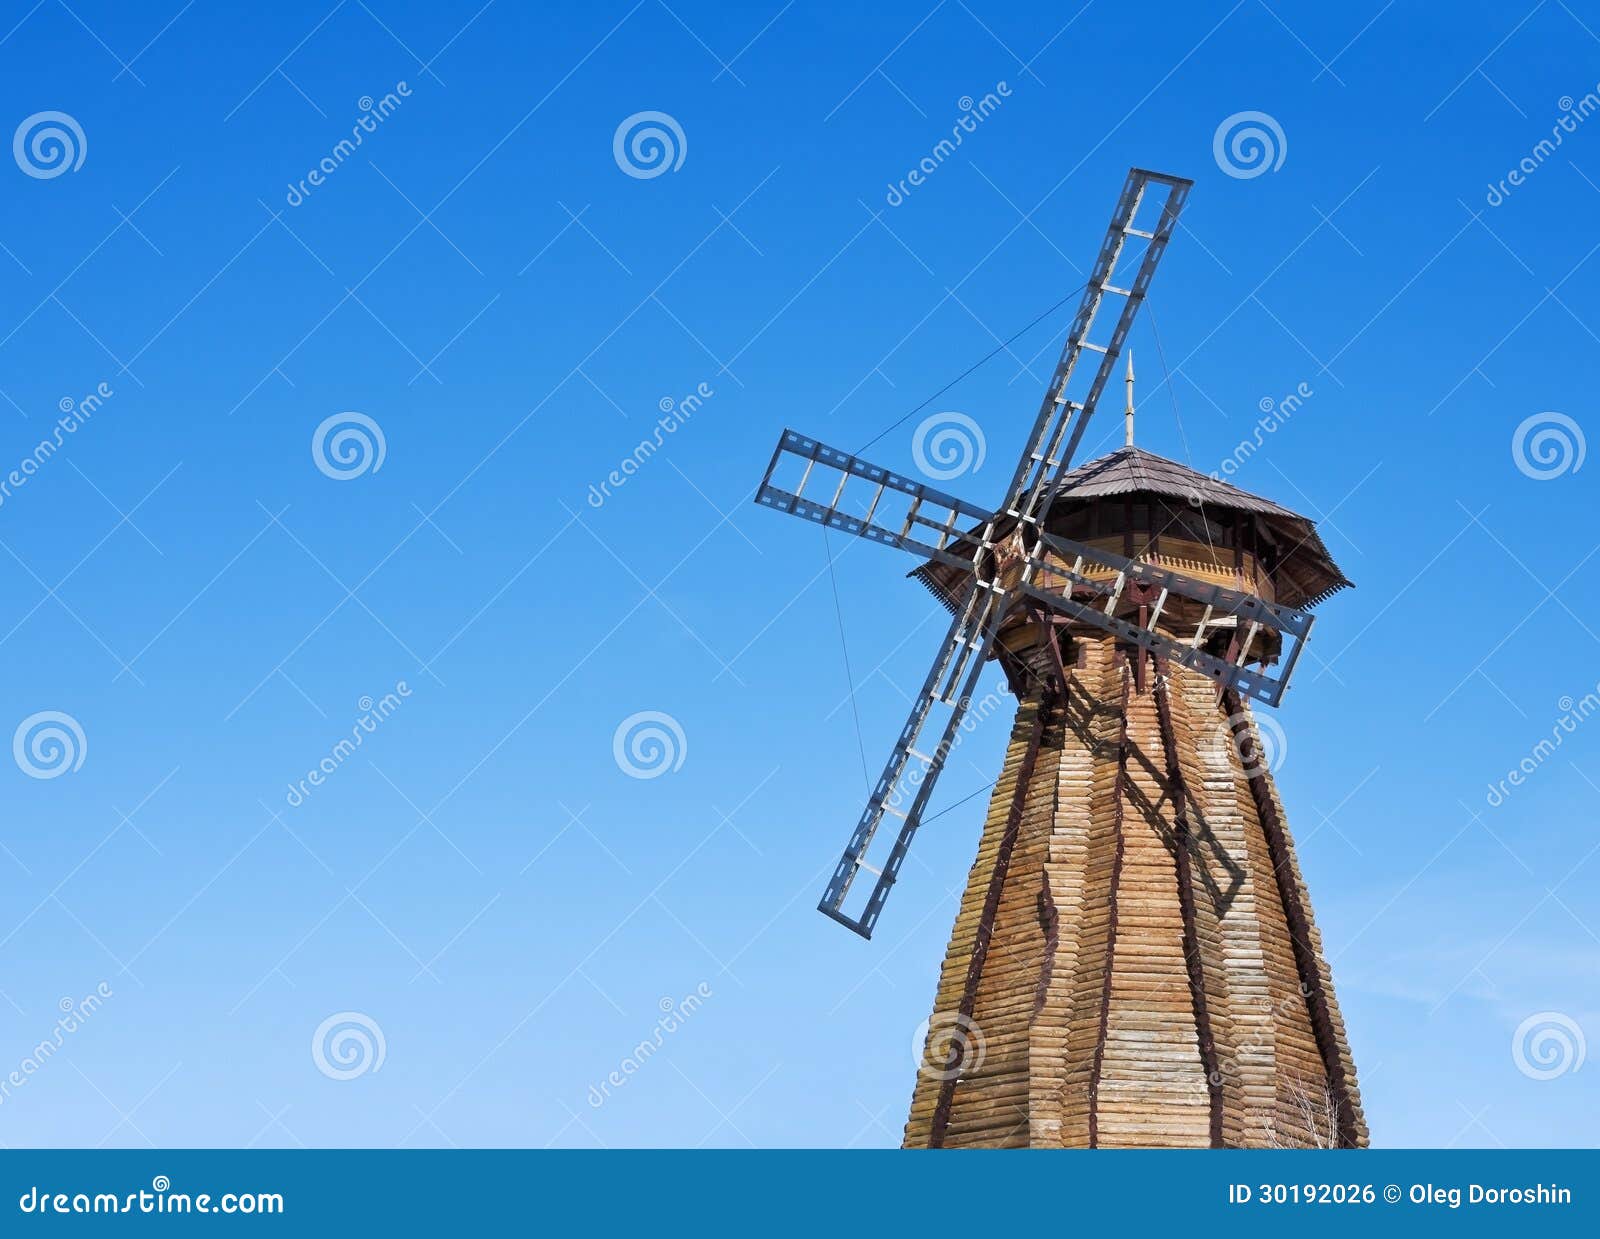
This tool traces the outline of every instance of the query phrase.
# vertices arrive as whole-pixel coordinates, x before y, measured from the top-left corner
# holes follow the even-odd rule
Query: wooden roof
[[[1262,533],[1279,547],[1279,560],[1272,573],[1279,603],[1296,608],[1313,607],[1337,591],[1353,585],[1331,557],[1312,520],[1274,502],[1208,476],[1182,464],[1131,445],[1077,466],[1068,473],[1052,510],[1052,521],[1094,501],[1127,495],[1154,496],[1186,502],[1213,518],[1223,512],[1239,512],[1256,517]],[[964,574],[958,569],[930,562],[910,573],[929,587],[946,607],[953,610],[963,594]]]
[[[1218,506],[1303,520],[1297,514],[1266,499],[1200,473],[1182,464],[1130,445],[1076,467],[1068,473],[1058,500],[1076,500],[1138,492],[1157,494],[1183,499],[1195,505]]]

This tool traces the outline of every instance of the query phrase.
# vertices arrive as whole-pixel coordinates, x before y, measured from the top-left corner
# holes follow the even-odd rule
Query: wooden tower
[[[1272,772],[1272,750],[1239,695],[1087,624],[1037,612],[1020,616],[1001,631],[997,653],[1020,703],[1012,737],[947,951],[905,1137],[906,1147],[1358,1146],[1367,1138],[1348,1042]],[[1294,607],[1306,607],[1348,584],[1304,517],[1129,445],[1070,473],[1051,511],[1051,532]],[[960,599],[956,570],[932,563],[917,572],[952,609]],[[1168,608],[1160,629],[1182,642],[1193,638],[1195,621],[1184,609]]]
[[[1000,661],[1020,702],[1014,731],[945,958],[904,1143],[909,1147],[1362,1146],[1368,1140],[1347,1040],[1272,774],[1272,751],[1247,702],[1280,705],[1320,601],[1348,584],[1306,517],[1132,445],[1132,354],[1124,447],[1074,470],[1071,465],[1193,184],[1184,178],[1133,168],[1127,177],[1036,419],[1000,506],[983,508],[793,431],[784,431],[755,498],[758,504],[921,557],[918,575],[953,614],[951,625],[818,907],[863,938],[871,938],[989,659]]]

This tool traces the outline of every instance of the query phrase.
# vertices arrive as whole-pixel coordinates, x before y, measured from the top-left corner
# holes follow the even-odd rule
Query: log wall
[[[1210,682],[1183,669],[1142,668],[1110,638],[1081,638],[1067,684],[1038,684],[1022,700],[947,950],[905,1135],[906,1147],[1306,1147],[1327,1143],[1330,1132],[1349,1145],[1368,1140],[1350,1051],[1271,772],[1252,775],[1240,753],[1239,729],[1256,736],[1248,708],[1232,698],[1220,704]],[[1306,930],[1297,944],[1292,927],[1298,918]]]

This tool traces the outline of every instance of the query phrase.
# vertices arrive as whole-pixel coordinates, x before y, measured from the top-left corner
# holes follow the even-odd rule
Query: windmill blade
[[[1211,678],[1220,690],[1229,689],[1274,706],[1279,704],[1315,618],[1312,614],[1266,602],[1259,597],[1048,534],[1041,544],[1056,556],[1052,560],[1035,553],[1019,591],[1071,619],[1091,625]],[[1192,638],[1184,642],[1156,628],[1163,614],[1175,597],[1205,607]],[[1279,633],[1286,646],[1277,674],[1244,666],[1257,640],[1266,633]],[[1114,614],[1131,586],[1142,587],[1143,596],[1156,598],[1139,623]],[[1232,658],[1222,658],[1199,647],[1207,632],[1227,625],[1236,631]]]
[[[1046,517],[1167,245],[1192,181],[1135,168],[1128,175],[1066,342],[1002,507],[992,514],[792,432],[785,432],[757,495],[759,503],[972,571],[972,585],[921,690],[895,748],[819,904],[820,910],[868,939],[899,871],[996,636],[1013,603],[1027,594],[1060,610],[1096,613],[1073,600],[1070,581],[1064,594],[1038,586],[1033,579],[1045,564],[1036,553],[1011,556],[1011,567],[1001,571],[997,533],[1003,519],[1018,522],[1007,534],[1020,549],[1024,535],[1042,534]],[[882,867],[865,858],[886,813],[901,818],[901,827]],[[844,900],[862,868],[877,877],[864,909],[854,917],[844,911]],[[1082,399],[1072,400],[1068,388],[1083,352],[1099,353],[1101,360]],[[1133,279],[1124,287],[1114,283],[1129,236],[1148,242]],[[909,497],[909,509],[897,531],[879,516],[880,503],[890,492]],[[852,477],[876,487],[860,515],[840,508]],[[839,478],[825,504],[802,493],[819,465]],[[914,747],[940,705],[949,707],[938,744],[928,754]],[[1148,188],[1165,189],[1157,220],[1148,231],[1135,224]],[[1099,311],[1106,296],[1122,296],[1122,306],[1102,344],[1096,342]],[[785,489],[772,480],[786,456],[806,460],[799,483]],[[1248,693],[1250,682],[1242,667],[1226,674],[1226,682]],[[971,534],[957,535],[958,517],[982,523]],[[1214,659],[1202,650],[1179,648],[1189,660]],[[1111,614],[1100,613],[1104,626],[1127,623]],[[942,522],[925,515],[924,504],[944,513]],[[1165,636],[1148,631],[1143,640],[1166,641]]]
[[[819,910],[869,940],[886,898],[897,877],[935,785],[952,748],[959,742],[959,728],[1006,610],[1006,594],[995,586],[975,578],[974,586],[948,632],[878,782],[819,903]],[[868,859],[869,850],[886,814],[900,820],[899,830],[885,858],[878,864]],[[844,902],[857,876],[863,869],[877,879],[861,911],[853,916],[844,910]],[[932,721],[940,739],[929,753],[917,748],[919,739]],[[942,718],[936,719],[941,707],[947,708]]]
[[[1315,616],[1144,562],[1047,534],[1007,586],[1005,573],[991,582],[974,572],[973,583],[914,704],[906,724],[819,904],[819,910],[869,939],[920,823],[937,777],[955,743],[980,672],[1014,600],[1026,596],[1069,618],[1112,634],[1212,679],[1218,686],[1275,706],[1280,702]],[[1182,642],[1155,627],[1174,597],[1205,607],[1192,640]],[[1244,665],[1257,638],[1270,630],[1292,645],[1276,675]],[[1199,647],[1207,632],[1226,625],[1246,627],[1233,658],[1221,658]],[[900,818],[900,828],[882,865],[866,859],[885,814]],[[1156,597],[1141,623],[1114,614],[1132,585]],[[877,879],[860,913],[852,917],[843,906],[853,883],[863,868]],[[918,742],[940,705],[949,707],[932,752],[919,751]]]
[[[1000,510],[1041,529],[1048,509],[1078,447],[1174,229],[1193,181],[1134,167],[1128,175],[1032,431]],[[1148,241],[1133,279],[1125,285],[1114,284],[1129,236]],[[1071,399],[1068,390],[1084,352],[1096,353],[1100,360],[1081,399]],[[1153,228],[1146,230],[1135,226],[1145,195],[1152,186],[1167,191]],[[1121,296],[1120,311],[1107,332],[1099,318],[1106,296]]]
[[[819,904],[820,911],[869,939],[951,749],[958,741],[960,724],[1008,607],[1007,590],[977,573],[977,561],[988,562],[996,516],[988,511],[788,429],[780,439],[756,497],[757,503],[857,536],[972,572],[972,583],[919,692],[900,735]],[[844,909],[845,900],[862,869],[877,879],[862,909],[854,916]],[[899,829],[881,863],[868,858],[870,850],[885,816],[899,819]],[[917,748],[924,731],[939,735],[929,753]],[[799,477],[785,486],[773,479],[786,469]],[[974,534],[962,533],[962,526],[981,525]]]
[[[1224,614],[1253,622],[1296,637],[1303,637],[1309,630],[1314,618],[1309,612],[1270,603],[1251,593],[1231,589],[1101,548],[1096,548],[1055,535],[1045,534],[1042,539],[1043,546],[1054,552],[1061,561],[1074,563],[1070,571],[1041,558],[1038,569],[1041,573],[1069,577],[1073,583],[1096,589],[1104,588],[1104,582],[1097,583],[1079,576],[1086,568],[1099,567],[1112,570],[1130,582],[1151,586],[1203,604]]]
[[[971,567],[974,543],[966,540],[967,554],[950,548],[965,539],[960,527],[991,520],[991,512],[791,430],[784,430],[756,496],[756,503],[955,567]],[[789,489],[774,482],[774,476],[785,470],[799,473]]]

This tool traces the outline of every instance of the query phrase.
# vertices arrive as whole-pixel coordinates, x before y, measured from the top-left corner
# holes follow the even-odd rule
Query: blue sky
[[[8,762],[0,887],[0,1067],[9,1072],[57,1029],[61,1000],[111,992],[0,1105],[6,1145],[879,1145],[897,1143],[935,977],[984,797],[929,825],[870,945],[812,910],[863,799],[861,764],[821,531],[747,502],[785,425],[850,448],[877,434],[1080,283],[1130,164],[1192,176],[1197,184],[1137,331],[1143,445],[1211,472],[1255,429],[1262,401],[1311,392],[1234,479],[1312,516],[1357,588],[1327,604],[1284,710],[1281,784],[1352,1039],[1376,1144],[1593,1145],[1596,1069],[1533,1080],[1513,1060],[1515,1030],[1539,1012],[1600,1033],[1600,905],[1593,824],[1600,728],[1578,723],[1552,754],[1529,756],[1600,681],[1594,466],[1574,467],[1600,381],[1600,272],[1592,226],[1600,199],[1600,119],[1571,119],[1600,80],[1600,23],[1568,4],[1291,6],[884,4],[426,6],[393,0],[257,7],[19,2],[0,21],[0,111],[8,128],[64,112],[82,164],[61,171],[26,146],[0,173],[0,465],[21,464],[85,396],[110,393],[0,504],[0,644],[10,730],[42,711],[71,717],[69,769],[46,779]],[[835,542],[837,587],[868,763],[881,762],[941,631],[936,605],[888,551]],[[1066,327],[1063,310],[872,448],[874,460],[910,471],[921,415],[959,411],[982,428],[984,465],[943,485],[980,504],[999,498]],[[383,437],[382,467],[337,480],[312,455],[319,426],[352,412]],[[1282,164],[1239,177],[1213,156],[1218,125],[1244,111],[1272,117]],[[613,153],[618,126],[643,111],[672,117],[681,164],[633,176]],[[613,752],[619,725],[643,712],[671,716],[675,769],[630,778]],[[704,390],[701,406],[598,508],[587,496],[655,428],[663,404]],[[946,772],[936,810],[994,778],[1005,722],[983,727]],[[888,193],[988,93],[1000,102],[899,206]],[[659,1052],[596,1106],[590,1093],[693,994]],[[385,715],[297,806],[288,791],[375,711]],[[1546,478],[1513,443],[1527,418],[1565,437]],[[355,1041],[312,1038],[339,1013],[361,1016]],[[1534,771],[1495,806],[1487,789],[1528,757]],[[1108,415],[1090,433],[1101,451],[1121,432]]]

